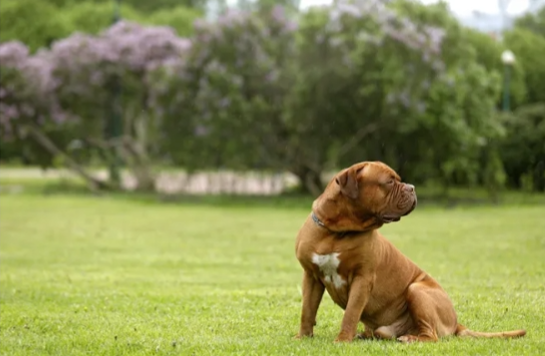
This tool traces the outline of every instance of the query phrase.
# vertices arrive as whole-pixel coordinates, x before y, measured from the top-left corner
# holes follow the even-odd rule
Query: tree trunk
[[[321,172],[317,172],[306,167],[301,167],[293,172],[298,178],[300,183],[299,192],[303,194],[310,195],[316,197],[320,195],[323,191],[324,186],[321,177]]]
[[[534,183],[534,190],[540,192],[544,192],[545,190],[545,163],[544,161],[540,161],[535,168],[533,173]]]
[[[150,192],[155,191],[155,175],[151,172],[149,167],[144,165],[145,166],[137,166],[132,168],[136,181],[136,190],[143,192]]]
[[[92,191],[96,191],[107,188],[111,189],[115,187],[94,177],[85,171],[85,169],[59,148],[40,130],[31,124],[27,126],[29,132],[36,142],[49,152],[50,154],[62,157],[67,167],[83,179]]]

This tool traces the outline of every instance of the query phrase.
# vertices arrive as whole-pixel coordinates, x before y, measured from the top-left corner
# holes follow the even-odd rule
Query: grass
[[[491,331],[526,328],[528,336],[515,340],[491,340],[447,338],[435,344],[402,345],[392,341],[359,341],[346,345],[333,344],[343,313],[326,295],[320,309],[314,338],[301,341],[292,340],[299,327],[301,269],[294,255],[295,235],[309,211],[308,205],[240,204],[194,201],[165,204],[152,199],[122,199],[108,196],[94,197],[75,194],[40,194],[24,193],[0,194],[0,351],[2,355],[303,355],[373,355],[396,354],[433,355],[540,355],[545,348],[545,205],[459,207],[447,210],[423,206],[400,222],[383,228],[384,235],[419,265],[439,280],[454,301],[461,323],[474,330]]]

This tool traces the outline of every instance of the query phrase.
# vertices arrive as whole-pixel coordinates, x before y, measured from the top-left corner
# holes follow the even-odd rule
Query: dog
[[[301,321],[297,339],[313,336],[313,329],[316,324],[316,315],[325,290],[336,304],[344,309],[341,330],[334,342],[350,342],[356,338],[396,339],[401,342],[432,342],[449,335],[490,338],[511,338],[525,336],[526,330],[520,330],[490,333],[472,331],[459,324],[453,305],[447,294],[435,280],[404,255],[378,232],[379,228],[385,224],[396,222],[413,211],[418,203],[414,185],[401,182],[399,175],[385,163],[375,161],[358,163],[338,173],[328,184],[324,191],[312,204],[312,211],[299,231],[296,241],[296,256],[303,268]],[[362,334],[356,335],[359,321],[366,326]]]

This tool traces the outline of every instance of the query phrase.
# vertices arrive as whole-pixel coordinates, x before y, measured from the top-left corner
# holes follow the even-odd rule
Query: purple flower
[[[17,120],[23,118],[37,120],[38,117],[37,112],[47,112],[57,101],[52,92],[56,83],[53,79],[51,73],[51,66],[45,53],[39,52],[33,56],[29,56],[29,53],[25,46],[18,42],[7,42],[0,45],[0,64],[2,67],[2,80],[0,83],[0,90],[2,98],[2,105],[0,108],[0,120],[2,128],[6,130],[11,130],[10,121]]]
[[[193,26],[196,31],[202,31],[206,29],[210,24],[203,18],[198,18],[193,22]]]
[[[424,28],[424,31],[428,37],[430,42],[430,48],[433,53],[440,53],[441,47],[442,42],[446,34],[445,30],[440,28],[428,26]]]
[[[411,51],[421,52],[423,60],[432,63],[431,59],[436,57],[440,54],[441,46],[444,37],[445,31],[439,28],[428,26],[421,30],[417,25],[408,18],[401,17],[392,9],[386,6],[384,1],[380,0],[340,0],[334,2],[329,11],[329,20],[326,26],[326,31],[333,34],[343,32],[347,21],[361,21],[362,29],[369,23],[373,23],[379,26],[384,37],[389,38],[397,42]],[[370,43],[378,45],[382,44],[383,38],[373,38]],[[369,39],[359,35],[358,39],[368,41]],[[335,42],[329,44],[335,46]]]
[[[289,33],[292,32],[296,31],[298,28],[298,23],[294,21],[287,20],[284,24],[284,31]]]
[[[225,12],[225,14],[221,16],[217,19],[217,23],[222,27],[231,28],[241,25],[248,19],[250,14],[248,12],[242,11],[235,9],[230,9]]]
[[[8,41],[10,42],[0,43],[0,61],[1,65],[11,67],[16,67],[20,65],[26,61],[29,55],[29,51],[27,47],[22,43],[18,41]]]
[[[340,2],[339,1],[338,8],[341,14],[347,14],[352,16],[358,18],[362,17],[362,9],[352,4]]]
[[[285,9],[282,6],[276,5],[272,8],[271,14],[272,17],[276,22],[283,23],[286,19]]]
[[[178,37],[171,28],[162,26],[151,27],[129,22],[120,21],[97,36],[76,33],[67,38],[54,42],[49,50],[43,50],[31,56],[28,50],[21,42],[9,42],[0,44],[0,63],[3,75],[0,91],[4,107],[0,110],[1,122],[6,122],[23,116],[39,122],[50,120],[59,124],[73,120],[79,120],[81,106],[71,98],[74,97],[91,102],[95,101],[97,110],[101,110],[107,89],[104,87],[120,76],[131,77],[131,83],[150,93],[148,103],[155,103],[158,95],[164,94],[167,89],[159,80],[165,80],[165,73],[178,73],[183,70],[192,45],[189,39]],[[16,75],[3,76],[6,69],[14,70]],[[151,75],[160,70],[164,75]],[[69,100],[62,100],[68,96]]]
[[[15,105],[11,105],[2,103],[0,103],[0,117],[2,121],[6,123],[12,120],[19,118],[19,110]]]

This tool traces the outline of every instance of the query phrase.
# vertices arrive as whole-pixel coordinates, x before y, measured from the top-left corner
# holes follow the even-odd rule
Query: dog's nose
[[[411,193],[415,191],[415,189],[414,185],[410,184],[405,184],[405,190]]]

